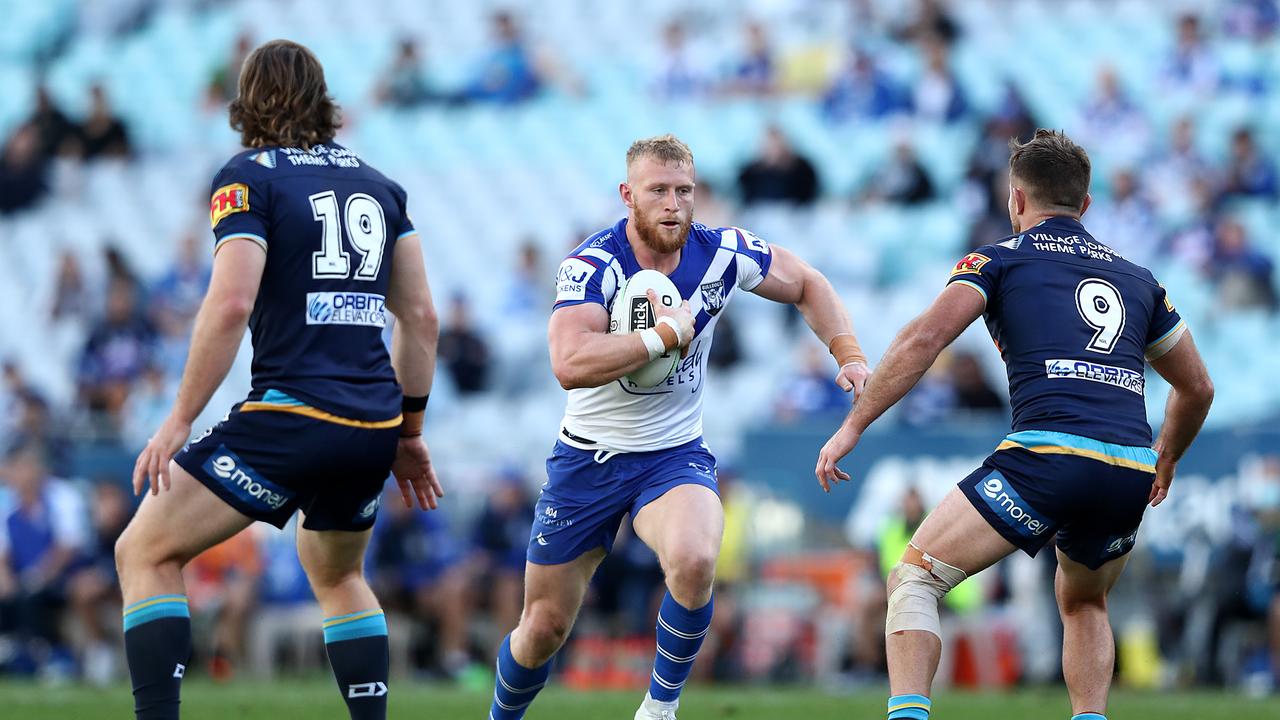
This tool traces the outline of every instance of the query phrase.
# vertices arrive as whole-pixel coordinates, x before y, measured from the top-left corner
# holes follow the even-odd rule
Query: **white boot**
[[[640,708],[635,713],[634,720],[676,720],[676,713],[679,703],[679,699],[667,702],[655,700],[647,692]]]

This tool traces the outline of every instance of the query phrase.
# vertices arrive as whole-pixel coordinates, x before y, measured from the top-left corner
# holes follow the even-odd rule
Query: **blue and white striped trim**
[[[689,663],[696,659],[697,655],[697,652],[685,657],[676,656],[667,651],[658,643],[656,647],[658,653],[669,660],[675,663]]]
[[[496,670],[496,676],[498,681],[504,689],[513,694],[523,694],[531,692],[535,692],[545,687],[546,681],[527,688],[516,688],[507,683],[503,677],[499,666]]]
[[[699,632],[690,634],[677,630],[670,625],[662,618],[660,613],[657,618],[658,625],[668,632],[680,638],[692,640],[700,638],[706,635],[709,630],[710,625]]]
[[[951,284],[962,285],[972,288],[982,295],[984,302],[988,301],[988,296],[986,291],[977,284],[967,280],[959,279],[951,281]]]
[[[661,686],[669,690],[677,691],[681,689],[685,683],[684,681],[673,684],[661,677],[655,668],[652,674],[652,677],[655,682]]]
[[[1145,359],[1149,361],[1155,360],[1163,356],[1173,348],[1185,333],[1187,329],[1185,321],[1180,320],[1175,326],[1159,338],[1146,346],[1145,353]]]
[[[494,703],[501,708],[510,712],[515,712],[523,709],[529,706],[533,701],[533,699],[518,705],[508,705],[502,702],[495,691],[494,698]]]
[[[367,637],[384,636],[388,634],[386,620],[383,611],[379,609],[359,612],[325,619],[323,623],[324,639],[326,644],[330,643]]]

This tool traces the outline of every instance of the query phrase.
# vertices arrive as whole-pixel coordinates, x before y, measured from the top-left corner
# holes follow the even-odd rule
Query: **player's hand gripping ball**
[[[610,332],[624,334],[641,331],[654,327],[662,315],[671,315],[681,327],[679,334],[684,348],[692,335],[692,319],[687,306],[673,282],[665,275],[657,271],[644,269],[631,276],[615,297],[610,319]],[[654,387],[664,382],[679,363],[681,353],[679,349],[672,349],[625,377],[637,386],[647,388]],[[660,307],[654,307],[647,295],[652,289]]]

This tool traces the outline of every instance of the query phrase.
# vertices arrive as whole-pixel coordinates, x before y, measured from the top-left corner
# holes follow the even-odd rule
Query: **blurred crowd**
[[[131,457],[165,416],[176,392],[193,320],[209,278],[212,245],[199,227],[186,234],[172,263],[160,273],[141,273],[111,247],[94,259],[64,251],[54,267],[54,296],[42,312],[75,359],[75,396],[59,401],[29,379],[31,369],[0,357],[0,451],[0,672],[107,681],[120,678],[118,606],[112,547],[134,507],[126,488]],[[658,29],[660,51],[637,70],[652,102],[808,96],[832,126],[897,119],[981,127],[969,151],[962,185],[951,193],[970,229],[967,249],[1007,235],[1007,142],[1027,138],[1042,121],[1011,82],[994,111],[979,111],[960,83],[952,48],[967,32],[945,1],[921,0],[904,20],[877,17],[872,3],[854,2],[865,34],[848,41],[834,70],[776,43],[769,25],[746,21],[735,57],[711,57],[689,23],[676,18]],[[1246,216],[1250,207],[1280,202],[1277,160],[1260,143],[1262,117],[1230,129],[1228,137],[1207,137],[1190,114],[1156,127],[1113,68],[1103,64],[1067,131],[1111,170],[1094,178],[1094,202],[1084,224],[1136,263],[1173,259],[1202,277],[1221,309],[1274,313],[1278,306],[1274,261]],[[425,514],[406,511],[392,495],[382,506],[367,566],[391,617],[399,670],[483,685],[494,646],[517,619],[536,477],[494,468],[482,504]],[[757,580],[809,572],[805,563],[778,564],[756,556],[752,532],[766,533],[777,518],[755,522],[750,493],[722,474],[728,517],[714,643],[698,666],[708,677],[793,679],[823,673],[855,682],[878,678],[883,670],[883,573],[925,512],[919,493],[907,490],[872,547],[857,547],[806,575],[843,631],[833,648],[798,599],[761,592]],[[1240,510],[1235,538],[1225,546],[1190,538],[1183,556],[1148,572],[1171,575],[1154,647],[1145,652],[1141,633],[1121,638],[1121,658],[1164,658],[1181,680],[1254,683],[1269,689],[1280,675],[1280,459],[1259,466],[1260,503]],[[187,572],[202,661],[215,677],[317,662],[319,620],[289,536],[258,527],[199,558]],[[401,113],[424,107],[516,106],[548,93],[590,94],[584,75],[560,60],[545,38],[531,38],[518,15],[499,11],[489,19],[490,37],[470,77],[452,83],[434,76],[418,35],[400,38],[367,103]],[[781,123],[768,125],[757,150],[728,178],[699,184],[698,219],[717,225],[753,208],[841,203],[908,207],[940,199],[942,191],[905,129],[880,167],[847,197],[833,194],[813,159]],[[101,86],[93,86],[82,116],[63,111],[37,80],[35,111],[6,138],[0,158],[0,216],[33,207],[46,197],[53,165],[131,161],[129,129]],[[626,658],[650,656],[647,635],[661,575],[654,556],[625,532],[602,569],[565,671],[584,685],[628,681]],[[1274,40],[1280,21],[1275,0],[1231,0],[1212,14],[1174,16],[1164,62],[1147,79],[1170,96],[1276,92],[1260,77],[1227,74],[1217,54],[1222,39]],[[944,357],[904,402],[896,420],[909,428],[1009,416],[1003,379],[987,372],[974,354],[961,348]],[[472,296],[441,297],[440,381],[460,398],[505,396],[525,386],[499,362],[488,328],[476,321]],[[948,601],[970,655],[954,658],[956,677],[980,676],[991,659],[1015,680],[1051,677],[1049,672],[1007,663],[1018,633],[967,633],[963,619],[1044,591],[1048,564],[1027,561]],[[786,425],[845,412],[849,398],[833,386],[824,349],[796,342],[790,371],[772,389],[773,420]],[[500,273],[501,307],[540,332],[550,304],[552,259],[530,240]],[[202,102],[218,113],[235,93],[239,65],[258,38],[245,32],[210,79]],[[733,314],[719,322],[712,367],[733,368],[744,360]],[[922,72],[911,81],[879,61],[877,49],[887,43],[911,49]],[[529,343],[530,368],[546,360],[537,340]]]

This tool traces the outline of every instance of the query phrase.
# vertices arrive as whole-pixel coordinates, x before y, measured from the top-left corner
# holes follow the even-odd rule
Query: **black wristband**
[[[428,402],[429,394],[417,397],[411,396],[403,396],[402,401],[402,412],[424,412]]]

